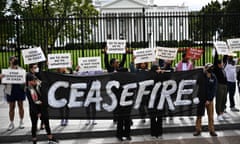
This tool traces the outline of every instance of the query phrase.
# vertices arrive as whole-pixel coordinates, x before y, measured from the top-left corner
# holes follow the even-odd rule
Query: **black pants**
[[[37,129],[38,115],[34,112],[30,112],[30,116],[32,124],[32,130],[31,128],[32,136],[34,139],[36,136]],[[51,134],[50,125],[49,127],[49,122],[48,113],[46,112],[42,112],[41,117],[42,120],[45,126],[45,129],[47,133],[47,135],[50,135]]]
[[[151,116],[150,119],[150,128],[151,136],[156,136],[157,137],[162,135],[163,128],[162,127],[162,116]]]
[[[119,137],[130,137],[130,133],[131,129],[130,126],[131,128],[131,121],[130,117],[117,117],[117,132],[116,136]]]
[[[88,120],[95,120],[96,115],[96,111],[95,104],[91,104],[86,108],[86,112]]]

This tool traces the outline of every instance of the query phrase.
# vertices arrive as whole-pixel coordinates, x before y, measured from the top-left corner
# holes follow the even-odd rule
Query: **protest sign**
[[[221,55],[228,55],[229,51],[229,49],[226,42],[222,41],[216,41],[215,43],[214,41],[214,46],[216,49],[218,54]]]
[[[45,56],[41,48],[39,47],[34,47],[36,48],[25,49],[21,51],[22,53],[23,58],[24,62],[24,64],[29,64],[41,62],[46,60]]]
[[[122,54],[126,53],[126,40],[107,40],[107,53],[110,54]]]
[[[2,83],[5,84],[24,84],[26,81],[26,71],[23,69],[2,69],[2,73],[4,76],[2,79]]]
[[[156,60],[156,58],[155,54],[154,49],[149,48],[145,48],[145,49],[134,50],[133,53],[133,54],[135,58],[134,62],[135,64],[147,62],[152,62]]]
[[[175,60],[178,50],[178,48],[174,48],[162,47],[157,47],[156,50],[156,56],[158,59],[169,60]]]
[[[200,59],[203,53],[203,49],[199,48],[188,48],[187,51],[186,57],[192,59],[192,60],[196,60]]]
[[[102,71],[101,62],[101,57],[80,57],[82,58],[78,58],[78,65],[80,66],[80,70],[79,70],[80,72],[87,71]]]
[[[234,39],[228,39],[227,42],[228,45],[230,50],[233,52],[234,51],[240,51],[240,38],[236,38]]]
[[[72,66],[71,58],[71,54],[69,53],[65,53],[67,54],[48,54],[48,67],[49,69],[62,68],[71,68]]]

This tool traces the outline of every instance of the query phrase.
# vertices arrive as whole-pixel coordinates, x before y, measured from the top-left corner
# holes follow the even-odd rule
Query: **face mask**
[[[16,58],[12,64],[14,65],[18,65],[18,60]]]
[[[39,67],[38,67],[34,69],[34,72],[37,73],[39,72]]]

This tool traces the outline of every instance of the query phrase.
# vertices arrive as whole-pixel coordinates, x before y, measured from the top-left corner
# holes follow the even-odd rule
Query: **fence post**
[[[205,58],[206,44],[206,34],[205,33],[206,29],[205,28],[206,16],[204,13],[202,16],[203,21],[202,19],[202,46],[204,51],[203,56],[203,64],[204,66],[206,62],[204,61],[206,61]]]
[[[19,20],[18,16],[16,16],[16,45],[17,53],[17,57],[19,61],[18,60],[19,64],[18,62],[19,66],[21,63],[21,57],[20,59],[21,55],[20,40],[20,18]]]
[[[83,19],[83,15],[81,15],[81,41],[82,53],[82,57],[84,57],[84,26],[83,23],[84,25],[83,21],[84,23]],[[81,12],[81,14],[82,14],[82,13]]]

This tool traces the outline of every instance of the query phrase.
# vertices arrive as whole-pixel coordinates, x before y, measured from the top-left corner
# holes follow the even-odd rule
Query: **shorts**
[[[12,88],[11,95],[7,95],[6,98],[7,96],[7,102],[24,101],[26,98],[26,96],[24,90],[19,86],[21,85],[15,85],[13,84]]]

